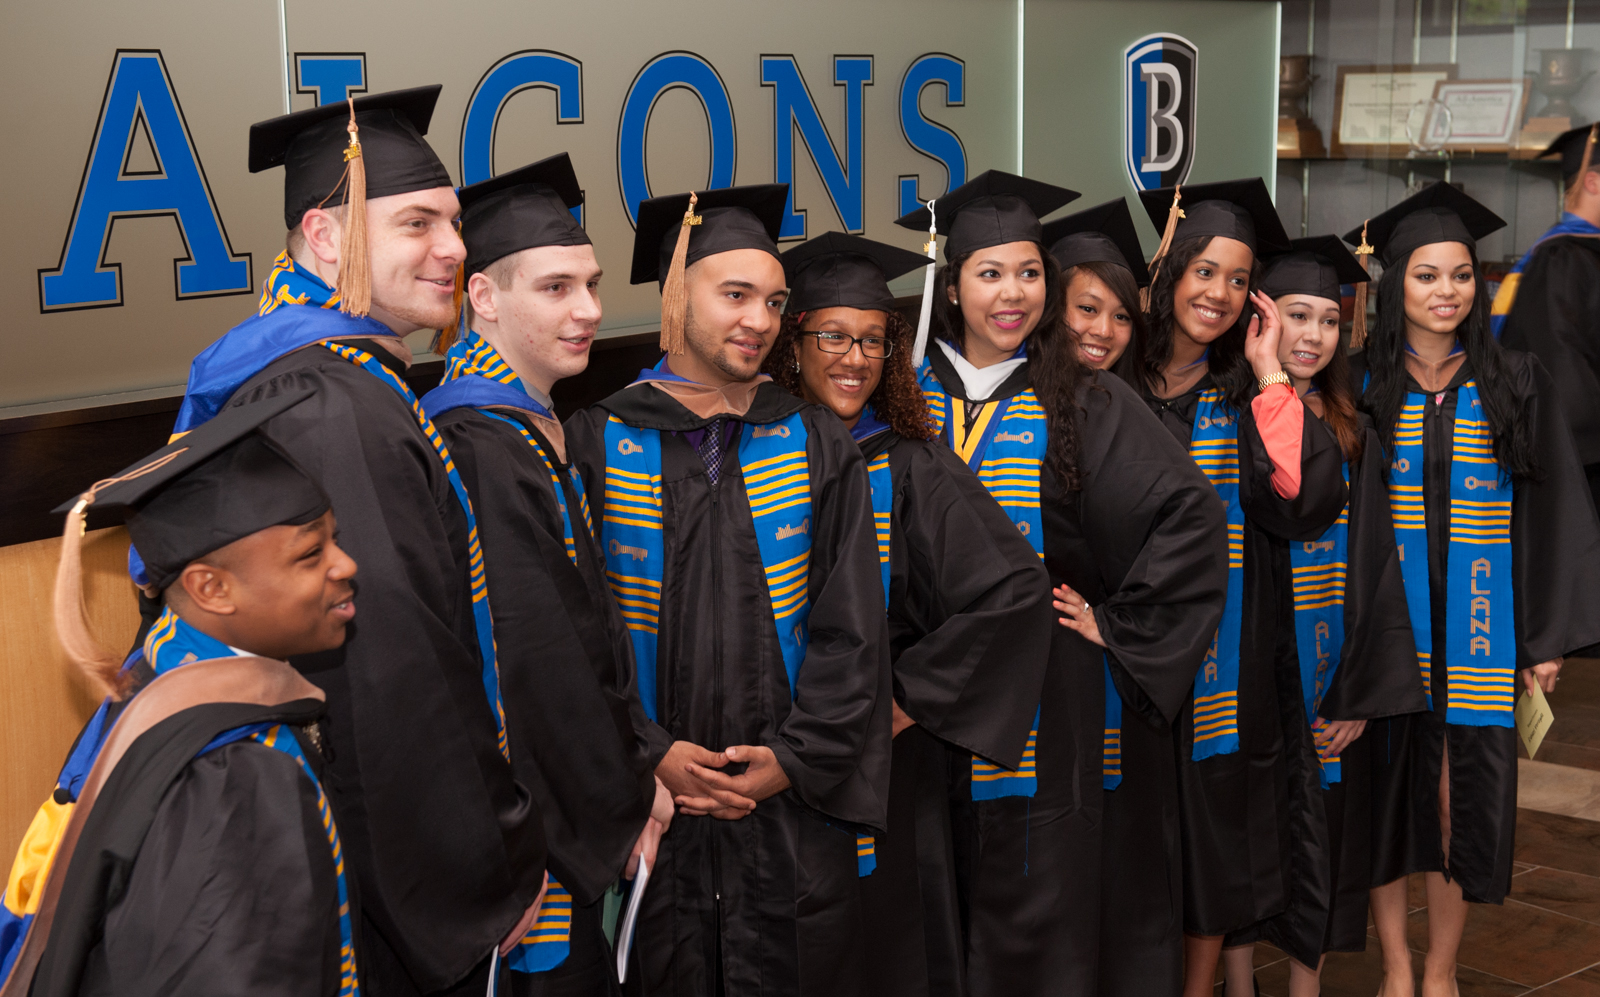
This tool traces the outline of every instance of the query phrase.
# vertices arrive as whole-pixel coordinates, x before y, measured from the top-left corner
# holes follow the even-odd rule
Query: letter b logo
[[[1193,161],[1197,54],[1194,44],[1175,34],[1158,33],[1143,37],[1127,48],[1124,58],[1124,148],[1126,168],[1136,189],[1147,190],[1185,182]]]

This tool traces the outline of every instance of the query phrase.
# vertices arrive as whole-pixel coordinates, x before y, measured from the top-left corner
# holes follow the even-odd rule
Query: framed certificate
[[[1425,126],[1428,146],[1438,148],[1483,151],[1508,151],[1516,147],[1529,87],[1527,79],[1513,80],[1442,81],[1435,83],[1434,103]]]
[[[1396,158],[1405,156],[1411,149],[1406,130],[1407,118],[1419,104],[1426,106],[1434,97],[1436,85],[1455,79],[1455,64],[1405,64],[1401,65],[1342,65],[1337,68],[1334,123],[1330,154],[1334,157],[1353,157]]]

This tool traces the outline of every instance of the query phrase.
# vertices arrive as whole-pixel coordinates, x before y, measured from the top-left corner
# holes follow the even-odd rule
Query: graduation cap
[[[1153,225],[1164,235],[1155,259],[1163,258],[1173,242],[1198,237],[1227,237],[1243,243],[1258,257],[1289,250],[1290,243],[1264,181],[1258,177],[1237,180],[1183,185],[1140,192],[1140,199]]]
[[[308,210],[330,204],[348,204],[337,284],[341,299],[341,311],[358,316],[370,312],[370,265],[366,247],[365,200],[433,188],[454,186],[447,170],[424,139],[442,85],[434,85],[357,97],[296,112],[252,124],[249,139],[249,171],[254,173],[279,166],[285,167],[284,221],[287,229],[295,229]]]
[[[666,353],[680,355],[684,352],[683,327],[688,303],[683,271],[690,265],[712,255],[743,249],[761,250],[782,261],[776,244],[788,198],[788,184],[761,184],[676,194],[647,199],[639,204],[630,281],[635,285],[655,279],[661,283],[662,309],[661,349]]]
[[[895,220],[897,225],[916,230],[935,228],[938,233],[946,236],[945,255],[947,260],[981,249],[1021,241],[1044,242],[1040,218],[1081,196],[1078,192],[1002,171],[989,170],[937,199]]]
[[[1100,262],[1116,265],[1130,271],[1139,287],[1148,286],[1150,278],[1132,215],[1125,200],[1120,197],[1043,225],[1044,243],[1063,271],[1083,263]]]
[[[829,231],[781,254],[790,291],[785,310],[791,314],[832,307],[888,311],[894,309],[894,297],[887,282],[927,264],[927,258],[921,254],[857,236]]]
[[[1505,226],[1506,222],[1482,204],[1446,182],[1437,181],[1346,233],[1343,240],[1378,254],[1387,267],[1420,247],[1441,242],[1459,242],[1474,250],[1477,240]]]
[[[1336,235],[1325,235],[1292,240],[1290,252],[1277,255],[1267,262],[1259,290],[1273,298],[1295,293],[1340,301],[1342,284],[1360,284],[1370,280],[1367,271]]]
[[[898,226],[930,232],[927,254],[933,257],[934,233],[946,235],[945,256],[947,261],[981,249],[1017,242],[1029,241],[1044,245],[1044,237],[1040,218],[1081,196],[1079,192],[997,170],[989,170],[896,220]],[[932,309],[933,273],[930,262],[912,357],[913,367],[921,364],[925,351]]]
[[[1560,155],[1561,159],[1561,168],[1564,179],[1570,182],[1573,177],[1587,169],[1587,163],[1592,162],[1591,148],[1596,140],[1596,134],[1600,129],[1600,122],[1568,130],[1554,139],[1536,158],[1543,158]]]
[[[544,246],[572,246],[592,244],[590,239],[568,209],[583,203],[583,196],[568,153],[562,152],[521,168],[460,189],[461,235],[468,251],[464,266],[467,277],[481,271],[493,263],[520,250]]]

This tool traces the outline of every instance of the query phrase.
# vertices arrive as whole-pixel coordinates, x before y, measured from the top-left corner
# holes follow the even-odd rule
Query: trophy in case
[[[1311,72],[1312,55],[1290,55],[1280,57],[1279,108],[1277,143],[1277,158],[1284,159],[1320,158],[1327,155],[1320,130],[1306,112],[1305,102],[1312,85],[1318,77]]]
[[[1534,89],[1548,100],[1536,116],[1526,120],[1519,144],[1525,150],[1541,150],[1558,135],[1570,129],[1577,114],[1570,101],[1583,87],[1594,71],[1583,72],[1583,58],[1588,49],[1542,49],[1538,72],[1532,75]]]

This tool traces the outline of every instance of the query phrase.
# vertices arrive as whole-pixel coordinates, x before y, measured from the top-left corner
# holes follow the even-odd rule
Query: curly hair
[[[899,312],[890,310],[887,314],[886,332],[893,349],[885,362],[881,379],[868,401],[875,415],[903,439],[932,440],[936,432],[911,363],[914,330]],[[805,321],[810,312],[784,314],[777,339],[761,367],[779,385],[798,397],[804,397],[802,379],[797,360],[796,350],[800,336],[805,330]]]
[[[1137,337],[1117,369],[1126,376],[1131,372],[1130,383],[1141,383],[1149,390],[1160,391],[1165,383],[1165,370],[1173,355],[1176,329],[1175,296],[1178,285],[1193,261],[1211,242],[1213,236],[1197,236],[1174,243],[1161,262],[1150,289],[1149,312],[1146,318],[1147,336]],[[1233,410],[1241,411],[1248,402],[1251,388],[1257,381],[1244,354],[1246,331],[1252,312],[1247,303],[1235,324],[1210,345],[1209,373]],[[1249,289],[1254,290],[1261,277],[1260,260],[1253,257]]]
[[[1040,245],[1039,250],[1046,281],[1046,298],[1039,323],[1026,340],[1029,383],[1046,412],[1049,442],[1045,460],[1065,491],[1076,491],[1080,485],[1078,461],[1081,451],[1076,414],[1076,394],[1085,372],[1077,356],[1074,337],[1064,322],[1064,284],[1060,268],[1054,258]],[[959,303],[951,303],[948,289],[959,284],[960,271],[973,254],[967,253],[950,260],[936,272],[931,328],[933,334],[959,347],[964,344],[965,324]]]

